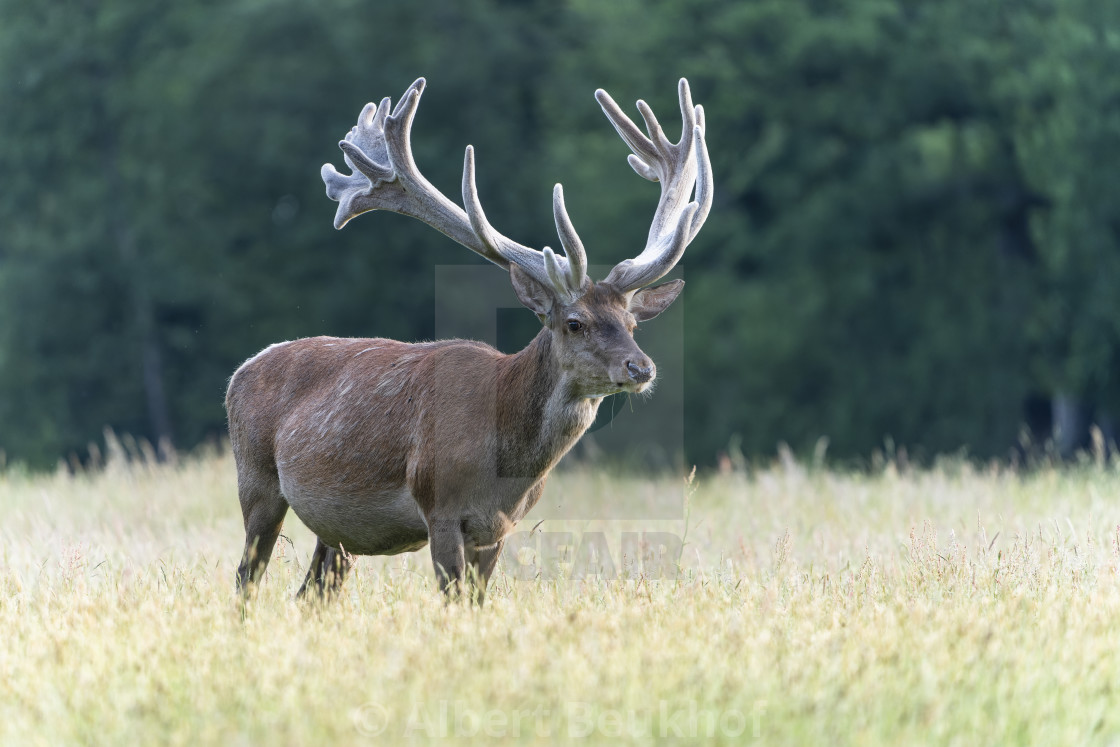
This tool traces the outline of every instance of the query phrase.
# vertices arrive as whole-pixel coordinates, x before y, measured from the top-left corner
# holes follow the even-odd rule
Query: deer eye
[[[582,331],[584,328],[584,324],[577,319],[570,319],[566,322],[568,330],[574,333]]]

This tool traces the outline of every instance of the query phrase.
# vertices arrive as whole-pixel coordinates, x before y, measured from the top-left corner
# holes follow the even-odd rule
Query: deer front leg
[[[466,565],[464,541],[461,522],[458,518],[429,520],[429,539],[433,563],[441,589],[450,599],[458,597],[462,591],[462,584]]]

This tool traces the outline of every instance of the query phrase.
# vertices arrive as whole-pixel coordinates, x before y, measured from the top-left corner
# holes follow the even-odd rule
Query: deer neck
[[[587,398],[579,395],[576,383],[563,369],[554,349],[551,330],[544,328],[525,349],[506,358],[499,377],[499,462],[507,476],[540,478],[544,476],[575,443],[593,422],[602,398]]]

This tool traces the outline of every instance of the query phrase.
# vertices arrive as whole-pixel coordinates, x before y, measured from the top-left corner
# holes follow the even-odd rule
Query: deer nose
[[[644,383],[651,380],[653,371],[653,365],[642,367],[631,361],[626,361],[626,368],[630,379],[638,383]]]

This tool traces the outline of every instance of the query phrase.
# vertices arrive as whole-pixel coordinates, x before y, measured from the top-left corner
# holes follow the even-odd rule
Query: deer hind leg
[[[334,594],[340,589],[351,566],[350,557],[344,552],[330,547],[318,538],[311,560],[307,576],[296,597],[303,598],[310,590],[315,590],[320,598],[326,598]]]
[[[270,480],[241,479],[239,475],[239,496],[242,508],[246,535],[245,546],[236,577],[236,587],[244,598],[259,581],[269,561],[282,527],[289,506],[280,492],[278,480],[274,477]]]

